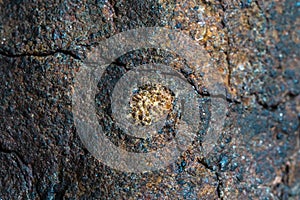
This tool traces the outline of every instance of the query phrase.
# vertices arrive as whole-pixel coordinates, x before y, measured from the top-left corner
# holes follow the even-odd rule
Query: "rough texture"
[[[78,1],[0,1],[0,181],[0,199],[176,199],[300,199],[300,31],[300,3],[293,0],[276,1],[226,0],[150,1],[146,0]],[[111,169],[94,158],[81,143],[73,122],[72,107],[72,98],[74,79],[88,51],[102,40],[117,33],[135,28],[150,26],[162,26],[184,32],[205,48],[209,53],[214,64],[223,75],[227,91],[228,111],[223,129],[216,138],[218,146],[207,156],[203,156],[201,150],[201,135],[177,161],[163,170],[140,174],[128,174]],[[126,54],[113,63],[99,88],[100,96],[96,98],[105,110],[109,103],[106,97],[118,78],[136,65],[143,63],[160,62],[172,66],[185,76],[195,87],[204,103],[203,110],[209,109],[209,95],[199,86],[200,75],[193,72],[193,67],[189,66],[177,56],[161,51],[143,49]],[[114,132],[108,137],[121,147],[127,138],[117,138],[118,132]],[[205,117],[203,131],[205,132],[209,119]]]
[[[135,89],[134,93],[132,93],[131,98],[130,105],[131,111],[129,114],[135,121],[137,123],[144,125],[151,125],[151,123],[156,121],[160,119],[164,114],[168,114],[172,111],[173,107],[174,99],[170,90],[163,86],[158,84],[154,85],[149,83],[141,87]]]

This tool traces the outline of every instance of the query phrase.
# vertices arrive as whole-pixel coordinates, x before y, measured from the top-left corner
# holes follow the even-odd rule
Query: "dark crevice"
[[[230,43],[228,36],[227,39],[227,45],[228,49],[224,52],[226,56],[226,60],[228,73],[228,78],[227,83],[229,88],[231,88],[231,76],[232,72],[231,67],[229,55],[230,53],[230,49],[229,49],[231,44]],[[225,20],[224,18],[221,22],[223,27],[226,28],[224,27],[229,27],[226,24]],[[227,30],[227,36],[229,31],[230,30]]]
[[[206,169],[213,170],[212,167],[209,166],[207,162],[206,163],[204,159],[199,159],[198,157],[197,162],[203,165]]]
[[[286,176],[285,180],[282,181],[287,185],[289,185],[290,181],[289,178],[290,170],[290,166],[287,164],[286,163],[284,171]]]
[[[226,58],[228,73],[228,78],[227,83],[230,89],[231,87],[231,76],[232,72],[230,62],[229,55],[229,51],[227,51],[225,52],[226,56]],[[230,45],[229,42],[228,40],[228,42],[228,49]]]
[[[223,182],[221,177],[219,173],[217,172],[216,171],[216,176],[218,181],[217,192],[218,198],[222,200],[224,199],[223,194],[223,190],[222,192],[223,186]]]
[[[219,4],[220,4],[223,11],[225,12],[227,9],[222,0],[219,0]]]
[[[203,90],[200,89],[197,84],[194,80],[188,77],[188,75],[187,75],[182,72],[181,72],[186,79],[184,80],[186,81],[190,84],[191,84],[194,89],[195,92],[200,96],[204,97],[219,98],[226,100],[224,101],[232,102],[232,100],[227,98],[226,95],[220,94],[210,94],[209,91]],[[196,76],[194,73],[193,75],[196,77]],[[226,92],[224,88],[224,93]]]
[[[28,56],[39,57],[43,57],[52,56],[59,53],[69,56],[77,60],[82,60],[83,58],[79,55],[71,51],[67,50],[60,49],[58,50],[46,52],[42,52],[28,53],[12,54],[2,51],[0,51],[0,55],[12,58],[24,57]]]
[[[255,96],[255,98],[256,102],[265,109],[273,112],[277,110],[280,105],[285,103],[286,101],[287,103],[287,98],[290,98],[289,101],[294,101],[299,95],[300,94],[296,94],[296,95],[289,92],[287,94],[283,96],[281,100],[277,103],[273,105],[268,105],[268,104],[261,101],[258,94],[257,93],[253,93],[251,94]]]
[[[223,193],[224,195],[223,188],[223,183],[220,173],[216,171],[215,173],[218,183],[216,190],[217,191],[218,199],[219,199],[223,200],[224,198]],[[197,159],[197,162],[201,164],[207,169],[211,171],[214,171],[212,167],[208,165],[208,163],[203,159]]]
[[[230,42],[228,37],[228,33],[231,31],[228,29],[227,30],[227,44],[226,44],[228,49],[225,51],[224,52],[224,53],[226,56],[227,69],[228,71],[227,84],[230,91],[231,89],[231,81],[232,73],[230,61],[230,57],[229,56],[231,51],[230,48],[231,43]],[[228,27],[226,23],[225,15],[224,16],[222,16],[221,25],[222,25],[224,29]],[[224,5],[222,1],[220,1],[220,4],[222,9],[224,13],[224,14],[226,13],[227,9],[225,5]],[[226,98],[228,102],[229,101],[233,101],[237,103],[241,103],[239,101],[233,100],[230,98]]]
[[[262,100],[261,102],[257,93],[253,93],[254,97],[255,95],[255,100],[257,104],[261,106],[265,109],[273,112],[277,110],[278,106],[279,105],[271,105],[273,106],[267,105],[268,104],[262,102]]]

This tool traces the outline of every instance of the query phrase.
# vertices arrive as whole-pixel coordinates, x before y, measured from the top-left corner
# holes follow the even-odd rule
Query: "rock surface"
[[[300,199],[300,31],[300,3],[293,0],[276,1],[228,0],[171,1],[167,0],[151,1],[147,0],[69,1],[44,1],[28,0],[4,1],[0,0],[0,164],[0,199],[178,199]],[[177,161],[165,169],[144,173],[126,173],[109,168],[93,157],[82,143],[76,131],[73,119],[72,106],[72,95],[74,91],[74,79],[86,57],[87,53],[101,41],[118,33],[135,28],[160,26],[180,31],[188,35],[207,50],[213,63],[222,74],[227,93],[228,111],[222,131],[218,133],[217,145],[209,155],[203,156],[201,149],[201,135]],[[100,95],[99,99],[104,107],[110,105],[105,96],[111,88],[110,84],[135,65],[143,63],[160,62],[171,65],[193,83],[198,93],[205,99],[209,97],[200,86],[201,75],[197,74],[177,56],[163,51],[143,49],[128,53],[117,60],[104,78],[104,82],[99,89]],[[118,141],[117,134],[113,132],[110,137],[121,147],[126,140]]]

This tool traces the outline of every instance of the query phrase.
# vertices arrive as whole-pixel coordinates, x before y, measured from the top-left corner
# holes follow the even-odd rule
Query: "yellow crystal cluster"
[[[132,96],[130,102],[131,114],[130,112],[131,117],[135,120],[136,123],[143,125],[151,125],[152,122],[156,122],[172,110],[173,108],[174,95],[172,93],[169,89],[159,84],[146,84],[138,89]]]

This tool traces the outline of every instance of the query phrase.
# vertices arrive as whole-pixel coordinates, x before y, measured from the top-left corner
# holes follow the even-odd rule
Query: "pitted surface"
[[[299,31],[299,3],[293,0],[277,1],[226,1],[140,1],[136,0],[124,1],[68,1],[64,2],[8,1],[0,1],[0,133],[0,199],[127,199],[267,199],[299,199],[300,129],[300,104]],[[184,32],[205,48],[209,53],[213,63],[222,74],[227,91],[228,111],[223,129],[218,135],[216,148],[207,156],[203,156],[201,149],[201,135],[193,144],[193,148],[186,152],[174,163],[163,170],[143,174],[125,173],[111,169],[98,161],[86,150],[76,133],[73,121],[71,98],[73,91],[73,80],[90,48],[96,47],[99,42],[119,32],[135,28],[149,26],[162,26]],[[116,61],[107,78],[117,78],[133,66],[147,62],[160,61],[170,65],[184,75],[202,97],[203,105],[209,105],[209,96],[194,65],[190,67],[178,56],[152,50],[142,50],[129,53]],[[199,112],[209,113],[209,106],[203,106]],[[110,88],[110,82],[104,80],[102,88]],[[112,137],[118,136],[117,130]],[[105,100],[101,106],[107,106]]]

